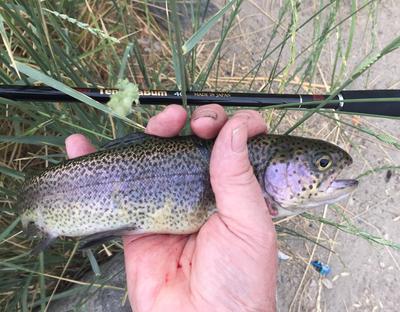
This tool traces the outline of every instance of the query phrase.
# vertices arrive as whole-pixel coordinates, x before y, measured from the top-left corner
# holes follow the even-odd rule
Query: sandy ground
[[[389,248],[377,246],[357,237],[298,218],[289,223],[295,228],[303,229],[314,226],[306,231],[320,236],[320,242],[332,249],[335,253],[330,253],[314,244],[290,237],[283,238],[282,248],[289,251],[291,259],[280,262],[278,301],[278,311],[399,311],[397,286],[400,281],[400,252]],[[360,186],[348,201],[342,202],[344,209],[348,210],[354,224],[372,234],[399,242],[400,232],[399,219],[400,211],[398,203],[400,198],[399,174],[395,172],[389,180],[386,170],[361,179]],[[400,152],[396,149],[380,144],[369,136],[353,133],[349,134],[354,144],[350,150],[355,162],[346,176],[356,176],[369,169],[383,166],[400,164]],[[399,58],[400,54],[397,50],[372,67],[369,76],[363,75],[349,87],[353,89],[371,88],[372,89],[395,88],[399,86],[398,73],[400,69]],[[395,1],[382,1],[378,8],[377,45],[380,49],[399,34],[400,22],[396,17],[400,12],[400,8]],[[369,36],[361,31],[356,32],[354,46],[348,64],[349,68],[355,67],[371,46],[371,42],[364,42]],[[376,128],[391,134],[396,138],[400,137],[399,121],[370,118],[363,118],[360,124],[372,128]],[[332,272],[327,278],[321,278],[319,274],[307,265],[310,260],[320,260],[330,265]],[[332,65],[332,56],[328,53],[321,58],[320,68]],[[364,14],[357,19],[357,27],[363,30],[368,20],[368,14]],[[335,220],[336,214],[327,208],[325,216]],[[257,1],[260,7],[269,7],[270,1]],[[255,14],[254,3],[249,10]],[[335,49],[333,41],[331,50]]]
[[[286,261],[281,261],[280,267],[278,301],[279,311],[398,311],[398,294],[396,287],[400,281],[400,252],[392,249],[374,245],[360,238],[338,231],[337,233],[325,225],[321,231],[321,242],[334,250],[335,254],[329,253],[319,247],[314,249],[313,244],[291,238],[284,239],[294,257]],[[387,171],[383,171],[361,179],[360,186],[347,202],[343,202],[344,208],[348,210],[354,224],[370,233],[399,242],[400,229],[398,217],[400,213],[398,203],[400,186],[399,185],[400,178],[398,173],[394,173],[388,181]],[[373,167],[379,167],[387,163],[400,164],[400,153],[395,150],[385,150],[378,148],[375,142],[360,139],[360,146],[364,153],[365,159],[357,159],[348,174],[355,176],[366,170],[365,160]],[[306,269],[305,261],[314,260],[320,260],[330,265],[332,272],[326,279],[320,277],[312,268]],[[398,122],[373,120],[372,123],[399,137],[400,133]],[[326,218],[335,219],[335,213],[327,209]]]
[[[292,258],[280,262],[278,300],[278,311],[398,311],[399,302],[398,286],[400,282],[400,252],[389,248],[374,245],[360,238],[297,217],[285,225],[306,233],[310,233],[322,243],[334,251],[330,252],[309,242],[289,236],[282,237],[281,247]],[[360,188],[346,201],[342,202],[342,206],[358,227],[378,236],[400,242],[400,210],[398,204],[400,197],[400,175],[395,170],[389,180],[386,170],[361,179]],[[241,27],[238,33],[255,33],[259,35],[246,35],[240,48],[235,45],[226,57],[231,59],[235,53],[236,66],[245,68],[256,59],[263,47],[263,29],[269,29],[271,19],[266,12],[275,12],[281,1],[252,0],[244,3],[241,15]],[[354,164],[346,176],[356,176],[369,169],[383,166],[400,164],[400,152],[394,148],[386,146],[367,136],[351,132],[349,135],[354,144],[350,150],[354,160]],[[400,88],[397,74],[400,70],[399,56],[400,52],[396,51],[372,67],[369,76],[365,75],[352,84],[350,88]],[[400,26],[400,8],[395,1],[383,1],[378,5],[377,44],[381,48],[389,41],[399,34]],[[123,297],[124,293],[102,290],[86,304],[90,311],[122,311],[119,303]],[[359,31],[356,32],[354,48],[349,61],[349,68],[353,68],[370,47],[370,43],[365,41],[368,36],[364,31],[368,16],[368,11],[357,20]],[[383,130],[398,138],[400,137],[399,121],[370,118],[362,118],[361,125]],[[309,260],[320,260],[330,265],[332,272],[327,278],[323,278],[307,264]],[[112,275],[123,266],[121,256],[106,264],[116,269],[101,268],[104,274]],[[332,54],[322,55],[320,65],[321,73],[332,65]],[[69,310],[68,305],[58,303],[52,307],[55,311]],[[325,209],[325,217],[333,219],[338,218],[331,209]],[[119,285],[124,285],[123,270],[116,278]],[[311,8],[313,1],[303,1],[302,7],[308,12],[307,7]],[[124,310],[129,311],[127,304]]]

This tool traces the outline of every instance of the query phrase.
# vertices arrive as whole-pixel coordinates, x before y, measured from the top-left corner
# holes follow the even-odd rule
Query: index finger
[[[191,118],[191,127],[194,133],[198,136],[204,139],[208,139],[215,138],[228,119],[227,115],[224,110],[222,106],[215,104],[210,104],[199,107],[195,110]]]
[[[88,138],[81,134],[73,134],[69,136],[65,139],[65,141],[66,151],[69,159],[70,159],[86,155],[92,153],[96,151],[95,147],[92,145]]]
[[[162,137],[173,137],[178,135],[185,125],[187,116],[187,113],[183,107],[179,105],[173,104],[168,106],[160,113],[159,113],[150,119],[145,130],[146,133]]]

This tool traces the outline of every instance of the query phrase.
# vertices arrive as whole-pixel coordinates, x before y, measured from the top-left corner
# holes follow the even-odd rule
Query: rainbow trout
[[[84,237],[88,245],[111,237],[130,233],[141,234],[145,233],[186,234],[196,232],[216,210],[215,201],[210,183],[209,162],[213,141],[200,139],[194,136],[184,136],[172,138],[161,138],[144,134],[132,134],[111,142],[95,153],[67,161],[46,170],[24,184],[17,204],[20,210],[23,227],[29,232],[39,231],[45,238],[37,248],[42,249],[58,236]],[[308,209],[337,201],[350,193],[359,183],[355,180],[336,180],[337,174],[352,163],[350,155],[340,148],[328,142],[300,137],[262,134],[248,140],[249,157],[266,199],[271,205],[270,211],[273,217],[300,213]]]

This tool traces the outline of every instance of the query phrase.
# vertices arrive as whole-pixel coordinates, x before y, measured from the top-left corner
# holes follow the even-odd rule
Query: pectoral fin
[[[45,250],[46,249],[54,242],[57,237],[58,236],[54,236],[47,234],[47,235],[43,237],[41,241],[31,250],[30,254],[33,256],[37,256],[40,252]]]
[[[101,244],[113,239],[118,238],[123,235],[125,235],[134,230],[134,228],[124,228],[122,229],[114,230],[97,233],[83,237],[82,242],[80,249],[87,249],[94,246]]]

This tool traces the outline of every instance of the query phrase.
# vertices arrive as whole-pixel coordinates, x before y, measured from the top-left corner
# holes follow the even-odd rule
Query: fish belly
[[[42,213],[42,231],[59,236],[83,236],[104,231],[112,231],[120,229],[125,229],[135,233],[156,233],[183,234],[196,232],[215,209],[215,202],[209,181],[208,175],[202,175],[192,174],[167,175],[150,178],[142,178],[130,181],[113,182],[100,184],[90,183],[84,187],[80,187],[71,192],[56,192],[52,195],[43,197],[36,204]]]
[[[26,214],[31,212],[36,225],[40,230],[53,236],[84,236],[105,231],[126,230],[136,233],[158,233],[179,234],[196,232],[215,210],[215,202],[209,179],[209,161],[210,147],[199,143],[197,138],[167,140],[158,138],[149,140],[142,144],[130,146],[126,148],[102,151],[70,161],[50,169],[28,182],[22,195],[20,203]]]

